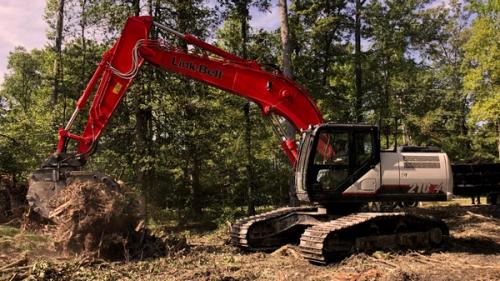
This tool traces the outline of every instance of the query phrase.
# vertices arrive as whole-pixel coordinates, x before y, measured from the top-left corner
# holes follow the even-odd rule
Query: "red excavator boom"
[[[264,116],[270,116],[273,124],[282,138],[281,146],[294,165],[297,159],[297,149],[294,137],[287,133],[283,125],[283,118],[292,124],[296,130],[304,130],[313,125],[323,123],[323,118],[315,104],[303,88],[291,80],[278,73],[271,73],[263,69],[261,65],[254,61],[245,60],[205,42],[189,34],[183,34],[160,24],[154,23],[151,16],[128,18],[120,37],[111,49],[105,53],[101,62],[76,105],[76,109],[66,127],[59,130],[59,139],[57,154],[65,152],[69,138],[79,142],[77,153],[86,160],[91,153],[95,144],[123,96],[133,80],[144,60],[163,69],[194,79],[253,101],[259,106]],[[153,25],[163,30],[174,34],[202,51],[200,54],[167,44],[163,41],[147,39]],[[99,83],[90,107],[88,121],[81,136],[69,132],[79,111],[84,108],[97,83]]]

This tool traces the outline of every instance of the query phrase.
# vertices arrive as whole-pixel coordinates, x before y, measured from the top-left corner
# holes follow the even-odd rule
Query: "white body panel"
[[[380,172],[380,163],[375,166],[375,167],[371,169],[361,177],[352,185],[343,192],[344,195],[369,195],[376,194],[380,188],[380,179],[381,181]]]
[[[391,152],[382,152],[380,158],[382,172],[381,170],[382,184],[384,186],[398,186],[400,183],[400,174],[399,157],[399,153]]]
[[[450,162],[446,153],[438,152],[402,152],[399,150],[396,152],[382,152],[380,156],[380,163],[370,170],[342,193],[347,196],[372,195],[384,196],[382,195],[403,195],[407,194],[409,197],[413,195],[423,195],[432,200],[432,195],[446,195],[447,200],[451,199],[453,184]]]
[[[448,158],[446,153],[424,153],[402,152],[398,154],[399,158],[400,176],[400,187],[409,187],[408,193],[435,193],[444,192],[445,194],[452,191],[452,179],[449,166]]]

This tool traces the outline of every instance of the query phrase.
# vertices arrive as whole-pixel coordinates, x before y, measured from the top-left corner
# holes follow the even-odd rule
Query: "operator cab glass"
[[[302,191],[308,194],[309,200],[316,201],[322,201],[337,198],[349,187],[368,171],[378,164],[380,160],[378,140],[378,132],[376,126],[356,125],[350,125],[328,124],[319,127],[306,137],[301,152],[296,176],[299,176],[302,183],[296,182],[302,185]]]
[[[346,179],[349,174],[349,134],[346,132],[337,132],[337,133],[326,131],[322,131],[319,136],[319,140],[316,144],[314,156],[314,162],[316,178],[314,182],[314,186],[327,190],[332,190]]]

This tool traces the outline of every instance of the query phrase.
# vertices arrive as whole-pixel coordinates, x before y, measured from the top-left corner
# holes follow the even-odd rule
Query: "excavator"
[[[290,161],[294,171],[294,195],[300,202],[299,207],[286,207],[238,220],[232,225],[231,244],[248,251],[268,251],[290,243],[297,244],[304,258],[314,263],[323,264],[354,251],[370,251],[377,249],[437,247],[449,236],[448,228],[443,221],[430,217],[402,212],[361,212],[359,206],[367,202],[400,201],[444,201],[451,198],[453,185],[450,164],[447,155],[439,150],[423,147],[403,147],[390,151],[381,151],[379,131],[375,125],[337,124],[325,122],[317,106],[303,87],[276,71],[267,71],[265,65],[236,56],[187,33],[182,33],[155,21],[151,16],[128,17],[120,37],[105,54],[76,104],[76,108],[64,128],[59,129],[57,149],[40,167],[30,175],[27,199],[31,209],[43,218],[49,218],[52,211],[49,202],[72,181],[85,180],[103,183],[110,187],[116,187],[116,181],[98,172],[87,172],[82,169],[96,149],[96,144],[107,124],[144,62],[162,69],[240,96],[256,104],[270,121],[281,140],[280,146]],[[189,48],[178,47],[163,40],[149,38],[153,27],[185,41]],[[79,135],[70,131],[79,113],[85,109],[92,93],[93,99],[89,107],[87,123]],[[68,152],[69,141],[75,142],[75,152]]]

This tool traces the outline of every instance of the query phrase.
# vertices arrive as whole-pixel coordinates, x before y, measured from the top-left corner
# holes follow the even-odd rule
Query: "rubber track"
[[[390,213],[357,213],[345,216],[337,219],[312,226],[306,229],[301,237],[299,248],[304,258],[312,262],[324,264],[327,262],[327,258],[324,254],[323,250],[324,244],[329,234],[340,231],[371,220],[377,218],[385,217],[387,218],[397,216],[412,218],[416,216],[410,214],[398,212],[392,212]],[[418,219],[425,219],[433,222],[437,220],[418,216]]]
[[[313,211],[317,209],[313,207],[286,207],[248,217],[243,218],[238,220],[232,225],[231,232],[231,244],[246,250],[254,251],[263,250],[272,250],[268,248],[258,247],[252,247],[247,236],[249,230],[253,224],[267,220],[276,218],[287,215],[294,212],[303,211]]]

